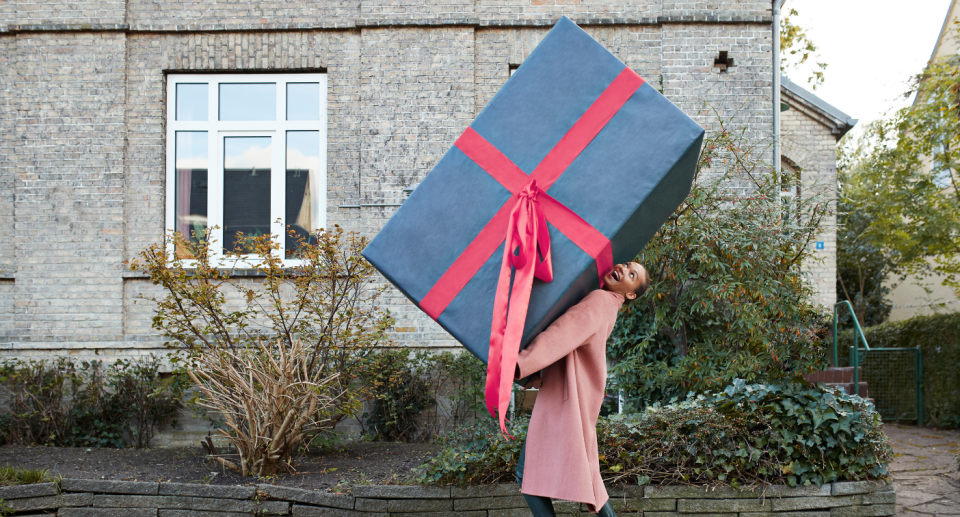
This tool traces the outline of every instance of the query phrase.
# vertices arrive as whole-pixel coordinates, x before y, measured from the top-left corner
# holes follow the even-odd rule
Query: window
[[[190,75],[172,74],[168,76],[166,203],[166,227],[194,240],[206,229],[211,228],[210,236],[215,242],[214,255],[237,248],[239,234],[250,236],[269,234],[284,235],[277,253],[286,260],[293,260],[295,241],[289,234],[290,229],[305,239],[325,225],[326,205],[326,74],[242,75]],[[176,253],[183,258],[191,258],[187,250],[177,249]]]
[[[934,148],[931,166],[932,180],[935,185],[942,189],[949,187],[952,183],[951,170],[946,160],[946,155],[947,147],[944,143]]]

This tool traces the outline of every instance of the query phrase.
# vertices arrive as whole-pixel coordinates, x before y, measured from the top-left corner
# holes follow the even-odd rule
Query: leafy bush
[[[444,352],[433,356],[435,370],[442,379],[443,383],[435,383],[438,387],[438,394],[437,401],[438,413],[454,426],[462,425],[475,420],[478,416],[486,413],[485,404],[485,392],[486,364],[469,352],[464,351],[457,354]]]
[[[178,424],[176,417],[184,407],[184,393],[190,383],[188,378],[179,368],[168,375],[161,374],[162,361],[159,357],[152,355],[147,357],[130,360],[119,359],[109,366],[108,385],[113,403],[121,408],[124,414],[125,427],[124,432],[127,444],[139,449],[148,446],[150,441],[160,430],[169,425],[176,428]]]
[[[49,361],[31,361],[9,360],[0,365],[0,398],[9,412],[3,415],[0,424],[6,441],[30,445],[88,446],[103,447],[146,447],[157,431],[168,425],[176,425],[175,415],[183,406],[184,375],[177,371],[166,377],[160,373],[161,359],[151,356],[134,360],[119,360],[106,368],[102,361],[86,361],[75,363],[65,358]]]
[[[857,319],[862,327],[880,324],[888,318],[893,306],[889,299],[890,288],[883,285],[884,281],[892,271],[895,261],[885,253],[883,248],[875,243],[866,232],[874,217],[864,206],[870,202],[869,195],[866,200],[855,197],[856,189],[841,189],[841,198],[838,202],[837,219],[837,276],[836,289],[838,301],[847,300],[853,305]],[[838,313],[839,326],[844,329],[853,328],[853,320],[849,311],[843,310]],[[844,184],[850,175],[841,169],[838,173],[840,183]]]
[[[960,313],[941,314],[916,316],[907,320],[886,323],[863,329],[868,345],[878,348],[908,348],[919,347],[923,358],[923,391],[924,413],[927,418],[926,424],[944,427],[960,427]],[[899,381],[892,375],[869,376],[869,370],[865,369],[864,378],[872,389],[887,387],[886,392],[897,392],[896,387],[893,383]],[[841,359],[854,343],[853,331],[845,331],[839,335],[838,342]],[[904,396],[908,397],[906,404],[913,404],[912,394],[903,390]]]
[[[775,385],[749,385],[738,379],[723,391],[704,395],[689,394],[684,400],[650,407],[642,413],[619,415],[599,420],[598,441],[602,476],[606,482],[628,484],[669,483],[727,484],[734,486],[761,484],[817,485],[831,481],[885,478],[891,451],[882,430],[880,419],[869,403],[843,391],[821,387],[807,388],[799,384]],[[449,434],[441,440],[442,450],[417,470],[417,481],[424,484],[467,484],[511,480],[528,421],[518,419],[510,431],[519,437],[517,441],[506,441],[491,422],[485,421]]]
[[[753,382],[783,383],[825,366],[825,347],[821,342],[827,330],[827,316],[811,302],[813,290],[802,268],[817,260],[810,249],[830,211],[817,186],[804,185],[804,196],[785,202],[780,189],[799,180],[786,172],[778,178],[761,159],[769,148],[719,121],[720,129],[707,133],[690,194],[636,258],[650,272],[651,284],[646,293],[621,313],[609,343],[609,352],[617,362],[611,370],[614,387],[623,391],[631,410],[693,390],[699,393],[721,389],[737,377]]]
[[[370,403],[370,411],[363,414],[361,424],[365,432],[381,440],[425,441],[451,425],[460,425],[473,420],[483,409],[486,366],[473,355],[465,351],[458,354],[443,352],[438,354],[427,351],[412,351],[405,349],[387,349],[368,352],[359,362],[357,370],[357,389],[367,392]]]
[[[95,447],[111,447],[122,448],[127,445],[124,435],[124,426],[128,416],[126,408],[118,396],[108,390],[109,381],[107,372],[100,361],[80,363],[81,374],[76,378],[82,382],[77,386],[71,402],[72,430],[71,444],[76,446]]]
[[[29,445],[68,445],[72,436],[73,417],[71,402],[74,390],[82,386],[82,380],[74,363],[65,358],[59,358],[54,361],[30,361],[8,360],[0,364],[0,396],[9,416],[6,438],[11,442]]]
[[[387,349],[366,354],[359,364],[360,389],[367,390],[373,403],[370,411],[362,414],[369,428],[368,432],[380,439],[391,441],[401,440],[410,441],[419,438],[420,430],[418,418],[422,412],[435,403],[435,393],[431,393],[430,386],[426,377],[427,359],[424,352],[412,353],[406,349]]]
[[[416,482],[420,484],[455,484],[459,486],[475,484],[485,484],[511,482],[515,481],[515,471],[529,422],[529,417],[524,415],[507,422],[507,430],[516,440],[508,440],[503,437],[496,421],[490,418],[484,418],[471,425],[462,426],[439,436],[435,442],[440,448],[438,452],[424,464],[413,470]]]

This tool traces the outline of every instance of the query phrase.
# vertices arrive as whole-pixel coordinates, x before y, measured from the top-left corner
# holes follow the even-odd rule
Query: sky
[[[812,91],[821,98],[860,122],[856,126],[881,118],[889,110],[907,105],[912,101],[901,97],[911,76],[921,71],[929,59],[951,0],[911,0],[907,1],[873,0],[787,0],[783,9],[785,14],[792,8],[798,11],[795,23],[807,29],[808,36],[819,48],[820,60],[828,64],[823,85]],[[805,72],[787,71],[791,80],[810,90]]]

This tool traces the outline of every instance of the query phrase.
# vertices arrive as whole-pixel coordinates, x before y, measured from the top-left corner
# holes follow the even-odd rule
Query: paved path
[[[890,466],[897,495],[898,517],[960,516],[960,475],[957,458],[960,448],[960,432],[935,430],[924,428],[886,424],[884,428],[895,454]]]

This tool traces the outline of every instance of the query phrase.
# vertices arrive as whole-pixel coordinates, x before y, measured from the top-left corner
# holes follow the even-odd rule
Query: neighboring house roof
[[[958,11],[958,0],[953,0],[950,6],[947,10],[943,24],[931,54],[930,61],[933,61],[937,56],[938,51],[943,43],[949,27],[953,18],[960,18],[960,11]]]
[[[840,110],[781,75],[781,93],[783,100],[793,108],[805,113],[829,128],[837,141],[853,127],[859,121],[850,117]]]
[[[957,0],[952,0],[950,5],[947,10],[944,21],[932,51],[929,62],[932,62],[939,57],[938,54],[945,46],[947,52],[953,52],[957,50],[950,47],[954,46],[946,43],[946,37],[950,31],[949,30],[952,21],[960,19],[960,5]],[[912,105],[916,107],[919,97],[919,92],[915,92]]]

